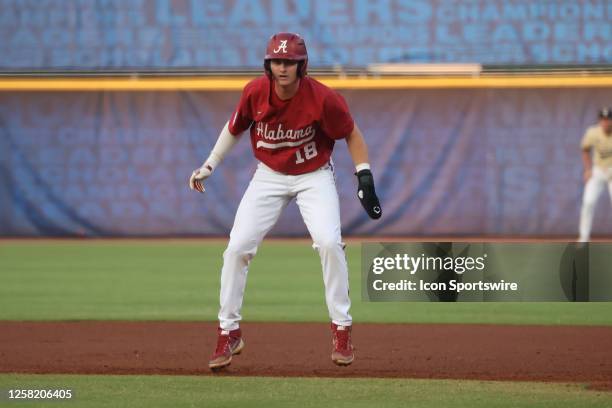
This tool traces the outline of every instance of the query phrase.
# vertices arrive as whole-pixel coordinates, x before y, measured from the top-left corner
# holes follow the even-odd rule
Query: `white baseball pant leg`
[[[277,221],[282,211],[290,201],[291,197],[283,180],[270,171],[265,169],[260,164],[243,196],[236,214],[228,245],[223,255],[224,260],[221,274],[220,307],[218,317],[222,330],[234,330],[238,328],[241,318],[241,311],[249,264],[256,253],[259,245],[265,236]]]
[[[607,172],[594,165],[591,177],[587,182],[584,189],[581,210],[579,232],[579,242],[588,242],[590,239],[595,207],[602,192],[607,183],[609,191],[612,202],[612,181],[607,176]]]
[[[352,326],[352,318],[349,312],[351,304],[349,294],[348,266],[341,236],[341,228],[339,200],[332,168],[328,165],[312,173],[302,176],[297,186],[297,204],[313,241],[313,246],[320,255],[324,281],[326,302],[330,319],[333,323],[343,326]]]
[[[282,211],[293,197],[297,197],[297,203],[314,243],[313,247],[318,250],[322,263],[326,295],[326,301],[330,317],[335,324],[350,326],[352,319],[348,312],[350,308],[348,281],[348,269],[343,245],[341,241],[339,201],[333,174],[329,166],[304,175],[291,176],[278,173],[260,164],[241,201],[230,236],[230,241],[224,255],[224,263],[221,276],[220,307],[219,315],[220,327],[225,330],[233,330],[239,327],[240,315],[248,271],[248,264],[254,256],[260,243],[279,218]]]

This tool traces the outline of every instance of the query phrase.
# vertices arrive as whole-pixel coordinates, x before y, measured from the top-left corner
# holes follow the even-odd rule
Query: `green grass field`
[[[216,320],[219,276],[225,242],[185,240],[123,241],[0,241],[0,320],[81,320],[104,319],[131,320]],[[14,387],[69,387],[75,390],[75,401],[38,403],[34,405],[59,407],[128,406],[300,407],[319,406],[444,407],[612,407],[612,394],[585,390],[581,384],[565,384],[431,380],[260,378],[153,376],[87,376],[2,374],[0,378],[0,404],[34,406],[27,402],[6,402],[6,389]],[[611,325],[612,321],[612,303],[367,303],[360,299],[360,246],[355,242],[348,247],[354,317],[357,322],[477,323]],[[320,265],[317,253],[305,242],[265,242],[251,266],[244,307],[244,318],[248,321],[327,321]]]
[[[148,320],[216,320],[220,269],[225,242],[167,240],[163,241],[90,241],[24,242],[6,241],[0,243],[0,320],[80,320],[89,319]],[[612,303],[436,303],[402,302],[381,303],[363,302],[360,297],[360,245],[356,242],[347,248],[351,275],[353,317],[358,322],[483,323],[530,324],[569,324],[612,325]],[[263,244],[250,269],[243,311],[244,321],[327,321],[321,269],[317,253],[305,242],[283,242],[271,241]]]
[[[603,407],[609,407],[612,403],[612,393],[589,391],[576,384],[563,384],[508,382],[442,380],[342,379],[292,378],[256,378],[155,376],[0,375],[0,389],[5,390],[17,387],[36,389],[73,389],[74,399],[70,401],[37,402],[35,406],[54,407],[97,407],[102,406],[125,407],[277,407],[281,408],[328,407],[366,408],[377,407],[421,407],[425,408],[454,407],[486,408],[505,407]],[[29,406],[32,404],[11,402],[9,406]]]

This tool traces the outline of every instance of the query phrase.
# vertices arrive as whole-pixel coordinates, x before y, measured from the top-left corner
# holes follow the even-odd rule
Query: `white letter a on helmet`
[[[278,53],[282,50],[283,53],[287,53],[287,40],[281,40],[280,45],[272,52],[277,53]]]

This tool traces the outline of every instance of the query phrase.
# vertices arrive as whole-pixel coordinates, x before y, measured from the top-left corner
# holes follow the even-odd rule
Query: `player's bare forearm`
[[[363,207],[369,216],[373,219],[379,219],[382,215],[382,209],[374,187],[374,180],[368,160],[368,150],[363,136],[356,124],[350,135],[346,137],[348,149],[356,168],[356,175],[358,182],[358,190],[357,195]]]
[[[582,150],[583,173],[583,178],[584,182],[589,181],[587,180],[591,177],[592,167],[592,160],[590,148]]]
[[[582,158],[583,166],[584,170],[590,170],[592,167],[592,161],[590,149],[588,150],[582,150]]]
[[[355,123],[353,130],[346,138],[348,149],[355,166],[359,164],[365,163],[369,163],[368,156],[368,149],[363,135]]]

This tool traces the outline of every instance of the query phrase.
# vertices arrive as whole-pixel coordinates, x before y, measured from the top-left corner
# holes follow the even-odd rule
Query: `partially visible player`
[[[354,123],[344,99],[337,93],[307,75],[308,56],[304,40],[299,35],[291,33],[278,33],[269,39],[264,60],[264,75],[246,84],[237,107],[224,127],[209,157],[200,168],[195,170],[190,179],[190,188],[203,192],[203,181],[209,177],[243,132],[250,129],[250,140],[255,157],[259,160],[257,169],[239,205],[224,258],[221,276],[219,322],[217,346],[209,362],[209,367],[214,370],[230,365],[233,356],[242,351],[244,344],[240,327],[241,310],[249,264],[255,255],[260,242],[277,221],[281,213],[291,200],[295,199],[321,260],[325,290],[325,297],[331,322],[333,349],[331,359],[337,365],[350,365],[355,358],[351,338],[352,318],[349,313],[350,305],[347,264],[341,234],[340,209],[331,160],[332,150],[337,140],[344,139],[356,168],[358,183],[358,197],[370,217],[376,219],[382,215],[368,161],[368,150],[360,130]]]
[[[579,232],[579,242],[588,242],[590,238],[595,206],[598,199],[606,186],[607,185],[611,201],[612,199],[612,108],[604,108],[599,111],[599,121],[597,125],[589,127],[583,137],[581,144],[585,186],[582,203]]]

